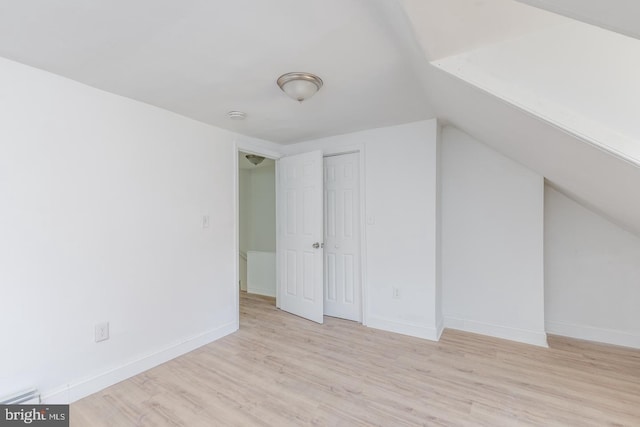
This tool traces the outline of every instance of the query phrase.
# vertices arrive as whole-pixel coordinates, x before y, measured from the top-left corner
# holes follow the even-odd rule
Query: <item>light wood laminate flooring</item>
[[[71,426],[284,426],[317,425],[340,426],[457,426],[596,426],[615,425],[640,426],[640,351],[551,336],[547,349],[447,329],[438,343],[367,328],[353,322],[325,317],[325,325],[319,325],[275,309],[273,299],[241,293],[241,326],[238,332],[76,402],[71,407]]]

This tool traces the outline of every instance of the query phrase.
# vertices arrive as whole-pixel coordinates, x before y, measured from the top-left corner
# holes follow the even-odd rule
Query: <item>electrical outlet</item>
[[[209,228],[210,224],[210,219],[209,215],[203,215],[202,218],[202,228],[204,229]]]
[[[393,287],[392,290],[392,295],[394,299],[399,299],[400,297],[400,289],[396,287]]]
[[[104,341],[109,339],[109,323],[107,322],[102,322],[104,323],[99,323],[95,325],[95,342],[99,342]]]

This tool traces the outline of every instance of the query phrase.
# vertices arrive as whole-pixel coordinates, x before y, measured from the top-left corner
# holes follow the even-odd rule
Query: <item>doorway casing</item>
[[[359,225],[360,229],[360,252],[359,256],[362,321],[362,325],[367,325],[368,303],[367,281],[366,274],[366,196],[365,179],[366,175],[365,148],[364,144],[353,144],[337,147],[329,147],[321,149],[324,157],[335,156],[343,154],[358,153],[359,163],[360,211]],[[279,178],[279,159],[291,153],[287,150],[287,146],[283,146],[282,150],[277,151],[248,141],[236,141],[236,146],[233,155],[233,164],[238,165],[238,152],[260,155],[276,161],[276,183]],[[235,209],[234,215],[235,225],[235,279],[234,283],[235,295],[235,309],[236,322],[239,328],[239,258],[239,171],[236,166],[234,179]],[[279,304],[281,291],[280,250],[282,246],[280,231],[280,216],[278,204],[276,204],[276,307],[280,308]]]

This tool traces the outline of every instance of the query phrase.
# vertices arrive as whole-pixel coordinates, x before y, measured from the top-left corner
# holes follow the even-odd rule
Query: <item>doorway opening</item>
[[[278,160],[250,158],[252,154],[238,150],[238,248],[239,292],[243,302],[251,301],[247,297],[269,297],[271,303],[284,311],[321,323],[325,315],[364,323],[363,248],[363,175],[362,152],[328,153],[315,152],[283,157]]]
[[[238,155],[238,220],[239,225],[238,248],[239,285],[240,291],[249,294],[273,298],[273,302],[275,306],[276,288],[276,187],[275,160],[240,151]]]

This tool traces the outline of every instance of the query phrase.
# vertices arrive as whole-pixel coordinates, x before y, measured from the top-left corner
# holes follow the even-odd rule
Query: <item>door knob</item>
[[[324,243],[315,242],[312,246],[313,248],[317,249],[323,247],[324,247]]]

